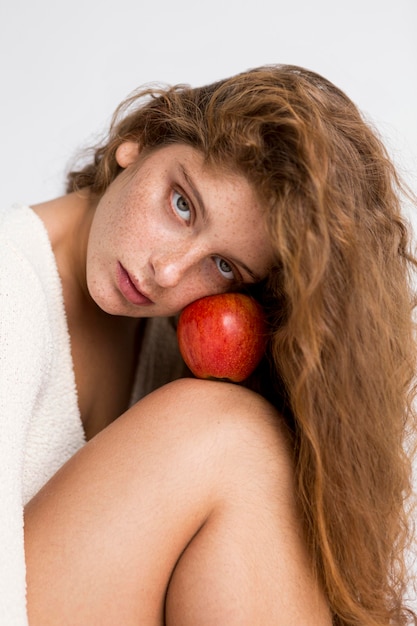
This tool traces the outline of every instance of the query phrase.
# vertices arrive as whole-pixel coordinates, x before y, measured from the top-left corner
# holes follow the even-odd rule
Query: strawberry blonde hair
[[[271,336],[259,388],[284,414],[293,443],[297,493],[312,561],[325,591],[337,625],[390,626],[417,622],[416,615],[405,607],[407,576],[404,553],[410,538],[411,516],[407,509],[411,488],[411,461],[405,453],[406,436],[416,429],[412,402],[416,351],[412,322],[413,296],[410,283],[416,262],[410,251],[408,230],[401,214],[400,200],[404,189],[381,141],[346,95],[323,77],[299,67],[280,65],[261,67],[204,87],[147,88],[133,95],[118,108],[105,143],[95,149],[91,162],[69,174],[68,192],[86,187],[100,196],[120,171],[114,154],[123,141],[137,141],[145,150],[180,142],[201,150],[208,162],[242,173],[254,186],[267,207],[268,226],[277,261],[259,291],[270,318]]]

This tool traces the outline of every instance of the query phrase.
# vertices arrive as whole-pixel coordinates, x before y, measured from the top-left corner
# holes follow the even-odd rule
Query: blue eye
[[[172,199],[172,205],[174,210],[180,218],[184,220],[185,222],[189,222],[191,218],[191,210],[189,204],[187,200],[184,196],[177,192],[173,190]]]
[[[214,257],[215,262],[218,270],[223,277],[229,280],[234,280],[235,278],[235,274],[233,269],[229,264],[227,261],[220,257]]]

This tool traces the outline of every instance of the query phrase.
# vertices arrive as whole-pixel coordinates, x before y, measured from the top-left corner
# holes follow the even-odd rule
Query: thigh
[[[262,597],[277,619],[287,597],[292,602],[298,580],[314,595],[302,594],[302,598],[317,597],[317,585],[312,581],[294,504],[289,455],[274,411],[262,398],[243,388],[223,383],[185,380],[172,383],[148,396],[92,440],[60,470],[28,505],[25,514],[25,540],[27,565],[28,611],[31,626],[66,625],[110,626],[115,624],[148,626],[229,623],[250,624],[263,623],[290,624],[290,621],[253,621]],[[241,621],[236,606],[242,606],[250,621]],[[283,601],[274,602],[281,584]]]

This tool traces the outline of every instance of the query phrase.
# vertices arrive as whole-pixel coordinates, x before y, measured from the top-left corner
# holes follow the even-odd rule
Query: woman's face
[[[273,254],[265,226],[262,207],[251,186],[244,177],[205,166],[200,152],[186,145],[177,144],[160,148],[141,158],[135,143],[126,143],[119,147],[116,158],[124,170],[109,187],[98,203],[90,232],[87,255],[87,283],[91,296],[102,309],[111,314],[138,317],[145,317],[176,314],[189,303],[201,297],[236,289],[242,284],[253,283],[265,277],[273,259]]]

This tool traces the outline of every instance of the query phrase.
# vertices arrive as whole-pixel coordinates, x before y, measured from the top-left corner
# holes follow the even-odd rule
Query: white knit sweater
[[[23,506],[58,469],[67,460],[86,442],[78,406],[70,344],[63,299],[62,288],[53,253],[44,224],[30,208],[16,205],[6,210],[0,210],[0,626],[27,626],[23,529]],[[164,383],[184,375],[186,371],[179,355],[172,320],[160,319],[147,322],[132,402]]]
[[[66,322],[61,285],[47,233],[41,222],[30,208],[16,206],[0,213],[0,417],[1,423],[0,452],[0,535],[1,549],[0,572],[0,624],[18,626],[27,624],[25,601],[25,575],[23,533],[23,506],[61,465],[85,443],[84,433],[79,414],[68,332]]]

